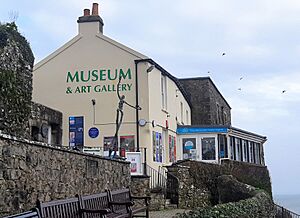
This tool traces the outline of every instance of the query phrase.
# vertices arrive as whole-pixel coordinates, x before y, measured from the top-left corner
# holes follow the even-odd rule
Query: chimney
[[[93,3],[92,11],[92,15],[94,16],[98,16],[99,15],[98,12],[98,3]]]
[[[84,11],[83,16],[79,17],[77,21],[77,22],[79,26],[79,34],[86,35],[84,34],[98,33],[102,33],[103,35],[103,28],[104,24],[102,18],[99,16],[98,3],[93,3],[92,10],[92,14],[90,14],[90,9],[84,9]]]
[[[84,15],[82,16],[89,16],[90,14],[90,9],[84,9]]]

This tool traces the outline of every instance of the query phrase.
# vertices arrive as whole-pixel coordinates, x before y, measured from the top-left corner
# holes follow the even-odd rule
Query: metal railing
[[[147,174],[150,178],[150,190],[155,190],[160,191],[164,193],[165,193],[166,186],[167,180],[164,172],[159,172],[161,171],[159,168],[159,171],[153,168],[146,164],[144,167],[144,168],[146,171],[146,176]]]
[[[276,211],[276,213],[275,218],[300,218],[300,215],[293,212],[279,205],[275,204],[274,204]]]

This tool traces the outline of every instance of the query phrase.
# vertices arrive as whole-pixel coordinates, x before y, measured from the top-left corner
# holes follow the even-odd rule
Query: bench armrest
[[[111,210],[107,208],[108,209],[80,209],[80,212],[83,213],[100,213],[102,215],[106,214],[111,213]]]
[[[134,204],[134,202],[130,201],[119,201],[121,202],[117,201],[118,202],[114,201],[110,201],[109,204],[116,205],[120,205],[133,206]]]

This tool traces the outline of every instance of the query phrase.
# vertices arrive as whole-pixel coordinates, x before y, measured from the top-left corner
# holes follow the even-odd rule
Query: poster
[[[154,132],[153,130],[153,161],[156,162],[162,162],[162,134],[158,132]]]
[[[120,136],[120,156],[125,157],[125,152],[134,152],[135,150],[135,146],[134,135],[129,135],[131,136]]]
[[[184,138],[182,139],[183,153],[183,159],[191,159],[195,160],[196,158],[195,154],[196,148],[196,138]]]
[[[176,137],[169,135],[169,162],[173,163],[176,162]]]
[[[69,117],[69,146],[73,148],[83,148],[84,142],[84,122],[84,118],[83,116],[75,117],[71,116],[73,117]]]
[[[126,158],[128,159],[125,159],[131,163],[130,166],[131,175],[142,175],[142,171],[141,156],[142,155],[141,152],[126,152]]]

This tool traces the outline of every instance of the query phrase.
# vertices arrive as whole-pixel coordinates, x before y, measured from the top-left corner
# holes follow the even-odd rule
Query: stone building
[[[38,141],[53,145],[61,145],[62,125],[62,113],[53,109],[52,109],[40,104],[32,102],[32,106],[30,124],[31,135],[31,139],[35,141]]]
[[[192,105],[191,125],[231,125],[231,107],[212,81],[210,77],[197,77],[195,78],[185,78],[179,79],[180,83],[181,83],[188,94]]]

